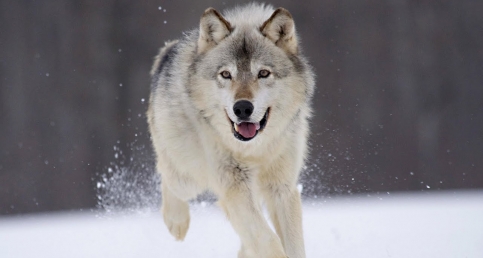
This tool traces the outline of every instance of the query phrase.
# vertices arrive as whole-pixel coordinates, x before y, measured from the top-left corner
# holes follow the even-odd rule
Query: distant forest
[[[483,2],[470,0],[458,1],[431,1],[395,0],[389,1],[327,0],[323,1],[273,1],[272,5],[286,7],[294,17],[305,55],[309,58],[317,76],[317,89],[313,102],[315,115],[312,121],[311,154],[301,180],[305,184],[304,195],[309,197],[339,194],[385,194],[397,191],[430,191],[444,189],[483,188]],[[219,1],[103,1],[85,0],[77,1],[52,0],[48,1],[0,1],[0,215],[46,211],[96,208],[97,183],[110,166],[137,166],[140,174],[153,169],[154,160],[148,134],[145,113],[149,96],[150,68],[154,56],[165,41],[182,37],[182,32],[197,27],[201,14],[209,6],[222,10],[236,4]]]

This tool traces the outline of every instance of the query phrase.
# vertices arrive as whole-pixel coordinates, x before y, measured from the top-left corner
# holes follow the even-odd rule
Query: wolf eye
[[[258,78],[267,78],[270,74],[271,73],[267,70],[263,69],[264,70],[260,70],[258,76]]]
[[[225,70],[226,71],[223,71],[219,74],[225,79],[231,79],[231,75],[230,72]]]

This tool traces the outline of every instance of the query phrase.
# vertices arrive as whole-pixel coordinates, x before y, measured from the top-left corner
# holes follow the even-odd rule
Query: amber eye
[[[260,70],[258,76],[258,78],[267,78],[270,74],[271,73],[267,70],[263,69],[264,70]]]
[[[231,79],[231,75],[230,72],[225,70],[226,71],[223,71],[219,74],[225,79]]]

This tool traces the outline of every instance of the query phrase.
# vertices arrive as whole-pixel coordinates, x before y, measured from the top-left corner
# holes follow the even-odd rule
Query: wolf
[[[219,205],[242,241],[237,257],[285,257],[298,258],[305,257],[302,223],[301,197],[297,187],[298,178],[308,153],[307,141],[311,114],[311,102],[315,81],[311,66],[301,52],[293,18],[288,10],[267,5],[253,3],[221,13],[210,7],[201,16],[199,28],[188,32],[180,39],[166,43],[155,59],[151,72],[152,79],[150,99],[147,114],[149,129],[156,156],[156,169],[161,174],[162,210],[164,221],[170,232],[177,240],[184,240],[190,221],[188,201],[208,189],[217,196]],[[276,233],[272,231],[263,214],[263,205],[265,205]]]

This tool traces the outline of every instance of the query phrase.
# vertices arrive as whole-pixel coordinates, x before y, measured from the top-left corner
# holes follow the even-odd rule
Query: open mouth
[[[256,137],[265,127],[269,118],[270,108],[268,108],[263,117],[260,121],[255,123],[247,122],[242,122],[237,124],[229,119],[232,124],[232,131],[234,135],[235,138],[242,141],[248,141]]]

